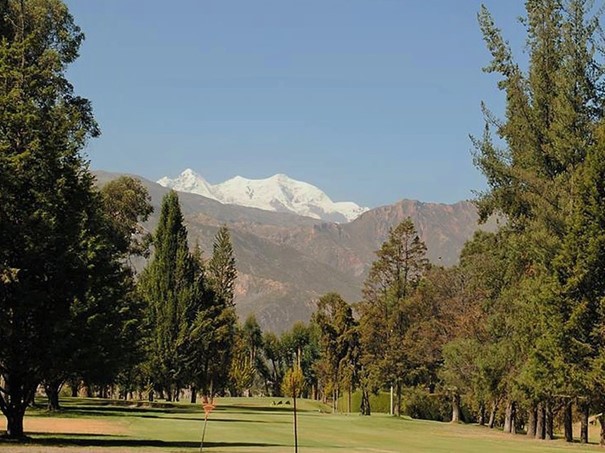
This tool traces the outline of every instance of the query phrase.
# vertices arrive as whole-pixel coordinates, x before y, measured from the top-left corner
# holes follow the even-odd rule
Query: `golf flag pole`
[[[216,406],[212,403],[212,399],[209,403],[206,398],[206,402],[203,405],[205,415],[204,419],[204,423],[201,442],[200,447],[200,453],[204,452],[203,451],[203,447],[205,436],[207,423],[209,414],[210,414],[215,407]]]

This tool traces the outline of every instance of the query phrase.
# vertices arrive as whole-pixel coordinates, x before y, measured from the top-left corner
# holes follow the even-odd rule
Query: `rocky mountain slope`
[[[190,169],[186,169],[175,179],[164,177],[156,182],[161,185],[182,192],[194,193],[223,203],[256,208],[276,212],[287,212],[322,220],[341,223],[353,220],[368,209],[359,206],[352,202],[334,202],[322,191],[318,188],[305,182],[295,180],[283,174],[278,174],[266,179],[254,180],[237,176],[222,183],[214,185],[210,184],[200,175]]]
[[[242,318],[253,312],[264,329],[279,331],[288,328],[297,320],[308,320],[314,309],[317,298],[330,291],[337,291],[349,302],[359,301],[363,281],[374,257],[374,251],[378,249],[387,236],[388,230],[409,216],[413,219],[420,236],[427,244],[429,258],[435,263],[446,265],[454,264],[464,243],[477,228],[477,214],[473,205],[467,201],[450,205],[404,200],[392,205],[380,207],[366,212],[350,223],[338,224],[284,212],[275,212],[223,203],[193,193],[178,193],[189,232],[191,245],[199,242],[208,256],[212,249],[212,240],[220,224],[226,224],[231,231],[239,274],[236,289],[236,302],[238,313]],[[169,189],[140,177],[150,193],[155,211],[146,226],[152,231],[157,223],[161,198]],[[103,172],[94,172],[100,185],[120,175]],[[483,228],[494,229],[493,223]]]

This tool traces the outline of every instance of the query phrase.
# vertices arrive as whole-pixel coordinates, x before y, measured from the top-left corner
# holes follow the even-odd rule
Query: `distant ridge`
[[[410,216],[421,238],[427,244],[429,260],[438,265],[448,266],[456,263],[464,243],[479,228],[477,210],[472,203],[464,201],[453,204],[425,203],[413,200],[402,200],[394,204],[376,208],[364,213],[352,222],[339,224],[285,212],[275,212],[230,204],[224,204],[210,198],[192,193],[181,192],[179,196],[189,234],[189,245],[200,244],[207,258],[211,252],[214,236],[221,225],[227,225],[231,232],[238,271],[235,305],[241,319],[254,312],[263,329],[279,332],[291,327],[296,320],[308,321],[315,308],[317,299],[328,292],[339,292],[348,303],[360,301],[363,282],[381,244],[387,238],[389,229]],[[161,200],[169,189],[138,176],[149,191],[155,210],[145,226],[150,232],[156,228]],[[119,174],[96,171],[97,183],[101,186]],[[497,221],[493,220],[480,229],[495,230]],[[140,269],[146,264],[142,261],[135,264]]]
[[[308,183],[295,180],[284,174],[277,174],[269,178],[255,180],[237,176],[222,183],[214,185],[207,182],[201,175],[190,169],[186,169],[177,177],[173,179],[164,177],[156,182],[161,185],[182,192],[194,193],[223,203],[256,208],[276,212],[288,212],[325,221],[339,223],[346,223],[355,219],[364,212],[369,210],[365,207],[361,207],[353,202],[334,202],[320,189]]]

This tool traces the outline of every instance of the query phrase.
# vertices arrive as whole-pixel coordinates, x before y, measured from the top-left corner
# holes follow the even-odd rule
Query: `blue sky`
[[[480,103],[483,99],[495,112],[501,111],[503,100],[496,87],[497,77],[480,71],[490,61],[475,19],[480,0],[179,0],[172,2],[153,0],[67,0],[68,6],[86,35],[80,58],[68,71],[79,95],[91,98],[103,135],[89,144],[87,151],[93,169],[135,173],[153,180],[165,175],[175,176],[189,166],[215,184],[236,175],[258,179],[281,173],[319,186],[336,201],[351,200],[371,208],[408,198],[424,201],[453,202],[473,196],[471,191],[484,188],[484,179],[473,166],[469,134],[480,134],[483,126]],[[516,19],[523,11],[522,1],[489,0],[484,2],[519,56],[523,51],[523,29]]]

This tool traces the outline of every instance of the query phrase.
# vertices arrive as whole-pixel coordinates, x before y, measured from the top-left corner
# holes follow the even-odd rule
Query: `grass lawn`
[[[138,407],[132,402],[118,402],[96,399],[66,399],[61,402],[65,410],[55,414],[37,410],[29,411],[24,426],[33,439],[26,445],[0,442],[0,452],[30,453],[39,452],[86,452],[109,451],[117,452],[140,451],[198,452],[203,424],[203,412],[200,405],[178,404],[161,407]],[[380,414],[364,417],[357,415],[335,415],[327,413],[328,408],[316,402],[303,400],[300,404],[299,423],[299,452],[471,452],[529,452],[602,451],[597,445],[567,444],[562,440],[548,441],[527,440],[523,435],[513,436],[473,425],[461,425],[406,419],[399,419]],[[208,452],[276,452],[293,451],[292,411],[290,406],[271,404],[286,398],[224,398],[215,400],[217,407],[210,415],[204,448]],[[592,427],[591,437],[595,443],[599,428]]]

